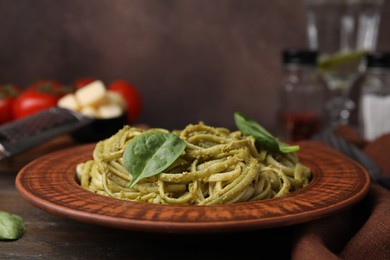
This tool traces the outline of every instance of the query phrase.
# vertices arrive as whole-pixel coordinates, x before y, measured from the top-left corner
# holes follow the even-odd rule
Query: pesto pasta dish
[[[170,131],[158,128],[142,129],[126,125],[115,134],[107,139],[99,141],[94,147],[92,159],[78,164],[76,168],[77,178],[81,186],[95,193],[123,200],[161,204],[202,205],[225,204],[260,200],[278,197],[298,190],[304,187],[309,183],[311,174],[310,169],[301,163],[296,153],[299,149],[298,145],[292,146],[281,142],[257,123],[240,113],[235,113],[235,119],[238,130],[233,132],[226,128],[209,126],[202,122],[187,125],[184,129]]]

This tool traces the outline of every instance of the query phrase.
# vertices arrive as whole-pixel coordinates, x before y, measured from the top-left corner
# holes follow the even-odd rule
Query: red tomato
[[[26,90],[21,93],[16,99],[13,106],[13,112],[15,119],[19,119],[33,114],[46,109],[56,106],[58,101],[62,96],[69,91],[60,83],[56,81],[46,80],[39,80],[28,86]]]
[[[6,123],[7,122],[13,120],[13,105],[16,97],[19,93],[20,91],[19,87],[16,86],[11,84],[3,84],[5,85],[0,85],[0,124]]]
[[[68,92],[68,91],[63,84],[57,81],[53,80],[49,80],[43,79],[44,80],[39,80],[34,82],[28,86],[27,85],[27,90],[32,90],[40,92],[49,93],[53,95],[56,95],[61,96]]]
[[[118,80],[111,82],[108,86],[108,90],[116,92],[120,94],[125,99],[127,108],[128,117],[128,121],[131,122],[135,122],[138,117],[141,111],[142,107],[142,100],[141,96],[139,92],[135,86],[129,82],[124,80]]]
[[[83,78],[76,80],[73,84],[74,91],[75,90],[79,89],[81,88],[97,80],[98,79],[92,78]]]

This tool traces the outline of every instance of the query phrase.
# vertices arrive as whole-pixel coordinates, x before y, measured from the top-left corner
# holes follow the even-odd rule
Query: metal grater
[[[68,133],[83,127],[92,123],[95,119],[81,115],[81,114],[70,110],[57,107],[55,107],[37,113],[19,120],[13,121],[0,126],[0,160],[13,156],[42,143],[52,138],[62,134]]]

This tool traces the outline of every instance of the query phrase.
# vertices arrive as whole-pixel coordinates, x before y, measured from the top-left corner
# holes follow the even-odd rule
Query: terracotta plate
[[[301,142],[300,160],[312,169],[313,177],[309,185],[298,191],[279,198],[270,199],[254,202],[239,203],[231,205],[203,206],[190,206],[158,205],[125,201],[95,194],[82,188],[75,180],[75,168],[77,164],[91,158],[94,145],[89,144],[55,152],[34,160],[23,168],[18,174],[16,180],[16,186],[22,197],[32,204],[50,213],[76,220],[93,224],[131,230],[176,233],[201,233],[261,229],[287,226],[306,222],[324,217],[341,211],[359,202],[367,193],[369,186],[369,176],[363,167],[332,149],[317,142]]]

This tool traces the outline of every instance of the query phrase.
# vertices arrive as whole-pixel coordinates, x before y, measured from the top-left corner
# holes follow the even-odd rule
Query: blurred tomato
[[[85,78],[81,78],[77,80],[73,83],[73,86],[74,90],[80,89],[81,88],[97,80],[97,79],[89,77]]]
[[[139,115],[141,111],[142,107],[142,100],[141,96],[139,92],[135,86],[129,82],[124,80],[117,80],[112,82],[107,86],[108,90],[113,91],[118,93],[125,99],[128,116],[128,121],[131,122],[135,122]]]
[[[4,84],[0,85],[0,124],[6,123],[7,122],[13,120],[13,106],[15,99],[20,92],[20,91],[19,87],[12,84]]]
[[[18,96],[14,102],[13,107],[13,112],[15,119],[19,119],[33,114],[46,109],[56,106],[59,99],[68,92],[64,85],[56,81],[48,80],[40,80],[35,82],[30,85]]]
[[[65,85],[59,82],[54,80],[49,80],[43,79],[34,82],[28,86],[27,87],[26,89],[44,93],[46,93],[57,96],[62,96],[70,91],[70,90],[65,87]]]

